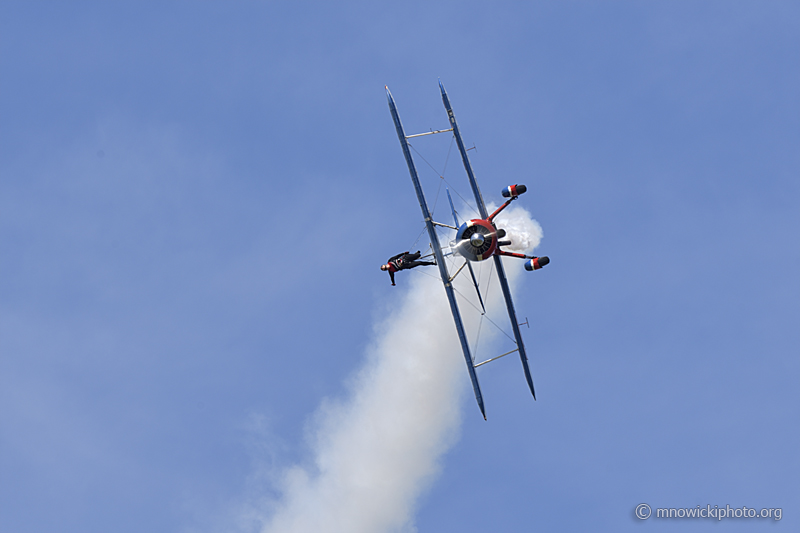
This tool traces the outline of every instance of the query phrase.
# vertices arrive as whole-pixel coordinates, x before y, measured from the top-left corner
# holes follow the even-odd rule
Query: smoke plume
[[[345,400],[323,402],[311,424],[313,465],[288,467],[282,474],[279,489],[282,495],[265,513],[269,515],[261,521],[261,533],[295,533],[318,532],[376,533],[414,530],[412,521],[416,503],[438,474],[442,456],[458,440],[464,392],[471,389],[447,300],[435,269],[420,267],[415,271],[399,273],[398,279],[409,290],[390,295],[400,301],[375,329],[375,340],[367,352],[365,364],[352,379]],[[500,218],[498,226],[506,229],[516,250],[533,248],[541,238],[541,229],[525,210],[516,208]],[[463,310],[466,327],[475,326],[477,315]],[[522,269],[521,261],[506,268],[512,280]],[[460,293],[475,292],[466,279],[461,279]],[[488,302],[490,309],[501,307],[503,303],[496,299]],[[473,400],[469,414],[480,416]]]

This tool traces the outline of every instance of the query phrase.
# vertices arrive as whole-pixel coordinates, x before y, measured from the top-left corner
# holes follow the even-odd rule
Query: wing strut
[[[476,399],[482,414],[486,420],[484,404],[479,384],[460,313],[445,261],[438,238],[423,192],[404,131],[403,127],[398,114],[395,102],[387,86],[386,89],[388,101],[391,113],[415,189],[429,235],[441,278],[449,301],[456,328],[468,369]]]
[[[521,334],[508,283],[500,256],[494,255],[493,257],[497,271],[499,280],[507,308],[517,346],[527,382],[535,400],[536,397],[533,382]],[[449,98],[441,81],[439,81],[443,103],[446,109],[462,159],[481,217],[487,220],[488,214],[484,202],[473,173],[467,152],[464,146],[453,111],[450,104]]]

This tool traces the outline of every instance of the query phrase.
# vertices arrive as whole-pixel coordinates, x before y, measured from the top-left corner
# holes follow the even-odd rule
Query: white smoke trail
[[[505,229],[508,235],[506,239],[511,240],[512,244],[504,249],[522,253],[526,253],[531,251],[538,246],[543,236],[543,232],[541,227],[537,221],[531,218],[530,214],[522,207],[517,206],[504,210],[496,219],[497,226]],[[489,210],[491,211],[496,208],[490,205]]]
[[[395,309],[376,329],[376,341],[369,350],[366,364],[352,380],[348,398],[337,403],[324,402],[314,421],[313,451],[314,463],[312,468],[297,466],[288,469],[282,477],[282,498],[276,502],[262,525],[262,533],[291,533],[322,532],[371,533],[414,530],[412,523],[414,507],[420,495],[431,483],[440,470],[439,459],[458,439],[462,393],[468,389],[469,381],[447,301],[439,278],[401,273],[399,279],[410,286]],[[524,209],[510,210],[500,221],[516,246],[535,246],[541,238],[541,229]],[[508,268],[512,280],[523,269]],[[467,328],[476,320],[464,312]],[[479,411],[472,401],[473,415],[479,416]]]

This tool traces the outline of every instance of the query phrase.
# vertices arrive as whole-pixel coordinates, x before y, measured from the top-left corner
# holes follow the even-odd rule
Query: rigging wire
[[[468,201],[459,193],[457,189],[452,186],[446,179],[442,178],[449,187],[462,201],[465,205],[479,217],[480,217],[480,214],[476,208],[472,207],[469,201]]]
[[[492,261],[491,265],[490,263],[489,277],[487,281],[487,287],[485,297],[488,301],[489,295],[489,288],[491,287],[491,283],[492,275],[494,272],[494,261]]]
[[[455,139],[455,135],[451,136],[451,142],[449,146],[443,169],[441,176],[443,180],[443,178],[446,171],[447,166],[452,148]]]
[[[501,332],[513,342],[516,344],[515,338],[513,338],[504,330],[493,321],[489,318],[484,315],[484,318],[493,325]],[[468,299],[467,300],[466,296],[453,286],[453,290],[464,298],[465,301],[477,311],[480,313],[480,309]]]
[[[470,210],[475,212],[479,216],[477,209],[472,207],[469,201],[467,201],[449,181],[444,177],[443,172],[441,175],[434,166],[428,161],[422,155],[411,143],[407,143],[411,148],[448,186],[464,203]],[[434,211],[441,187],[441,181],[434,203]],[[453,141],[455,137],[453,136],[450,147],[452,147]],[[450,150],[448,150],[448,161]],[[433,209],[430,213],[433,214]]]
[[[486,283],[486,288],[484,296],[488,302],[489,296],[489,290],[491,287],[491,282],[492,274],[494,271],[494,261],[490,265],[489,273],[489,277]],[[480,319],[476,341],[476,351],[477,353],[478,344],[480,337],[481,330],[484,317],[485,317],[485,313],[482,313]],[[482,268],[479,277],[479,288],[482,280],[483,269]]]
[[[416,239],[413,243],[408,249],[409,251],[414,248],[426,230],[426,226],[423,224],[422,230],[421,230]]]
[[[487,316],[483,314],[481,320],[485,319],[509,339],[516,344],[516,340],[512,337],[502,328]],[[463,300],[480,313],[482,311],[465,295],[454,286],[452,286],[453,290],[464,299]],[[428,273],[423,270],[412,269],[411,272],[430,277],[437,280],[441,281],[441,278]]]
[[[425,159],[419,151],[417,151],[415,147],[409,142],[408,144],[417,155],[435,172],[437,176],[442,177],[442,174]]]
[[[472,354],[473,364],[478,352],[480,336],[482,327],[483,319],[485,315],[486,314],[481,314],[478,327],[477,329],[477,333],[475,341],[475,345],[474,354]]]
[[[431,216],[433,216],[437,205],[442,183],[444,179],[443,173],[441,173],[429,162],[422,155],[411,143],[407,143],[415,153],[433,170],[440,179],[439,184],[435,198],[434,197],[433,207],[430,211]],[[448,156],[449,158],[449,151]]]
[[[434,201],[433,208],[431,211],[431,216],[432,218],[435,211],[438,202],[438,198],[440,194],[442,183],[444,180],[442,176],[440,176],[439,184],[438,186],[436,195]]]

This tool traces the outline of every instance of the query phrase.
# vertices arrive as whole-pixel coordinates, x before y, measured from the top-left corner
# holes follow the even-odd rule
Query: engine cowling
[[[487,259],[493,255],[497,248],[497,231],[491,223],[485,220],[477,219],[463,223],[457,233],[455,246],[456,252],[465,258],[470,261],[481,261]]]
[[[530,260],[525,262],[524,267],[527,271],[532,271],[540,269],[550,263],[549,257],[545,256],[540,257],[536,257]]]
[[[511,185],[505,188],[501,193],[503,197],[508,198],[513,198],[519,196],[527,191],[527,187],[522,184],[514,184],[516,185]]]

